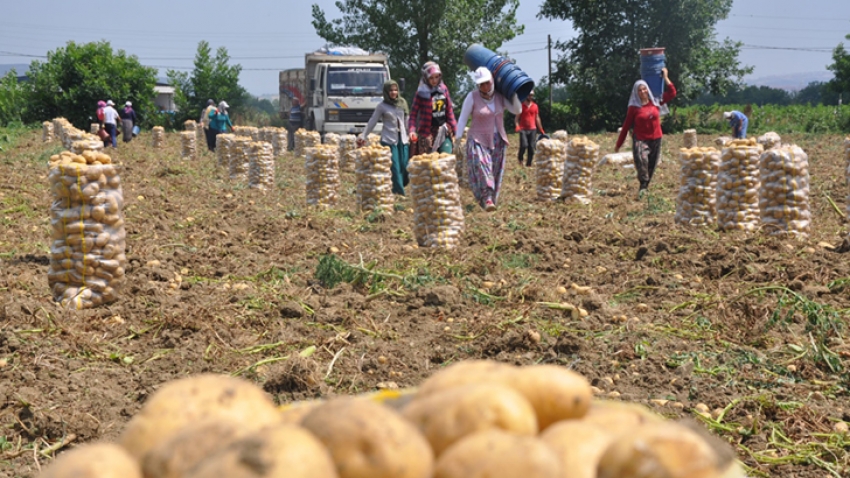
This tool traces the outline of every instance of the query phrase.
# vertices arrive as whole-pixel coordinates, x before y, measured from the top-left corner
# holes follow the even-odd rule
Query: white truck
[[[305,54],[305,68],[280,71],[280,114],[283,119],[288,119],[293,100],[306,101],[306,105],[302,107],[303,126],[307,129],[317,131],[322,134],[330,132],[341,134],[351,133],[358,134],[364,130],[376,107],[383,99],[383,83],[390,78],[387,56],[383,54],[372,54],[352,49],[331,50]],[[381,123],[375,127],[375,132],[380,133]]]

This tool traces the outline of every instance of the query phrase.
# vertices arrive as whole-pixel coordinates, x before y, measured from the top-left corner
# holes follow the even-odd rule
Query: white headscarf
[[[632,91],[629,101],[628,106],[634,106],[639,108],[643,106],[638,91],[639,87],[642,85],[646,87],[649,99],[650,102],[659,108],[659,114],[663,116],[669,113],[669,110],[666,104],[660,104],[658,100],[654,96],[648,84],[643,80],[637,80],[634,85]]]

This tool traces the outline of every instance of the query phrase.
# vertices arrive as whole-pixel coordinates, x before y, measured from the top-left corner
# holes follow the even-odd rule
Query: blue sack
[[[134,126],[132,130],[132,135],[137,137],[140,132],[140,127],[138,126]]]

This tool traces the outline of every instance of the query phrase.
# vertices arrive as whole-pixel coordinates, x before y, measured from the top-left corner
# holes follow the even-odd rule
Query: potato
[[[212,456],[238,439],[243,437],[252,431],[251,426],[244,423],[225,419],[203,421],[187,425],[177,433],[159,443],[146,454],[142,460],[142,468],[145,478],[179,478],[184,476],[199,463],[207,458]]]
[[[514,435],[500,430],[492,429],[467,436],[448,448],[437,461],[434,478],[559,478],[564,476],[560,462],[554,451],[537,438]]]
[[[622,435],[607,448],[600,460],[597,470],[597,478],[719,478],[727,472],[732,461],[728,455],[719,453],[697,433],[685,426],[671,422],[645,424],[635,429],[630,433]]]
[[[460,385],[475,383],[486,383],[491,382],[500,383],[509,382],[511,374],[519,369],[513,365],[487,360],[465,360],[451,365],[435,373],[422,383],[417,394],[419,397]]]
[[[630,431],[644,424],[662,422],[663,418],[645,407],[634,403],[603,400],[594,400],[582,421],[586,423],[595,425],[600,427],[610,434],[617,436]]]
[[[62,454],[40,474],[40,478],[141,478],[142,474],[138,464],[124,449],[117,445],[106,443],[99,443],[77,447]]]
[[[527,400],[519,393],[504,385],[498,384],[471,384],[451,388],[414,400],[403,410],[403,416],[416,425],[423,433],[437,456],[459,439],[476,432],[494,428],[504,430],[515,434],[533,436],[537,434],[538,429],[535,411]]]
[[[555,365],[534,365],[520,368],[516,374],[510,386],[526,397],[535,409],[540,430],[544,430],[553,423],[566,419],[580,418],[585,415],[590,406],[592,398],[592,392],[589,382],[582,376],[577,373],[563,367]]]
[[[277,424],[257,431],[231,444],[221,452],[201,463],[185,476],[191,478],[334,478],[338,476],[329,452],[312,434],[300,427],[286,424]]]
[[[281,406],[281,420],[283,423],[294,424],[299,424],[308,413],[322,404],[323,402],[316,400],[314,401],[304,402],[293,404],[289,404]]]
[[[149,398],[139,413],[129,422],[119,438],[119,443],[139,460],[159,443],[189,424],[203,420],[219,418],[240,421],[255,429],[279,421],[280,415],[273,403],[263,390],[250,382],[224,375],[204,374],[168,382]]]
[[[539,438],[551,448],[560,459],[563,472],[563,478],[596,478],[597,466],[601,457],[609,445],[614,441],[615,437],[597,425],[586,423],[582,420],[565,420],[554,424],[541,433]]]
[[[414,425],[406,421],[396,412],[382,405],[367,400],[351,398],[339,398],[327,402],[308,413],[300,424],[315,435],[329,450],[341,478],[430,478],[433,470],[433,453],[427,442]]]

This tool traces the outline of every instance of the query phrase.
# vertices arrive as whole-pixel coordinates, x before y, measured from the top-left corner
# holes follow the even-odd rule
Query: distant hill
[[[0,77],[5,76],[8,71],[12,69],[15,69],[18,76],[23,76],[27,71],[29,67],[29,64],[0,64]]]
[[[827,70],[820,72],[807,72],[782,75],[776,75],[753,78],[744,78],[744,84],[755,86],[764,86],[792,91],[798,91],[806,87],[809,83],[817,81],[822,82],[827,82],[833,78],[833,74]]]

